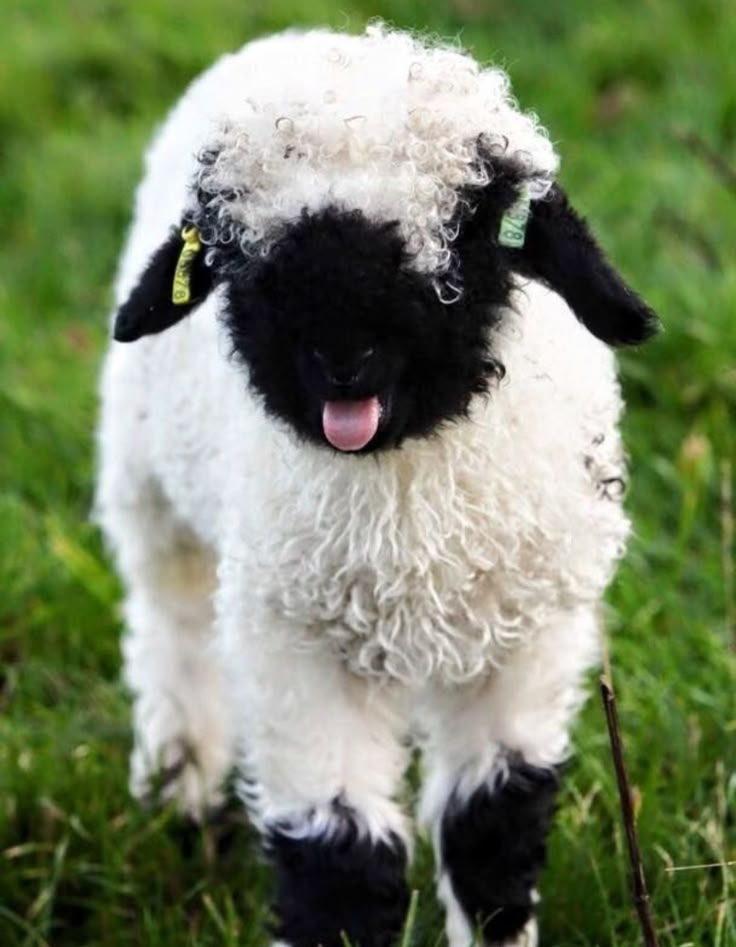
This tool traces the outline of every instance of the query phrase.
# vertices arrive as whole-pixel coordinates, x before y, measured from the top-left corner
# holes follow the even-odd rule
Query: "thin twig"
[[[601,692],[605,710],[617,781],[624,824],[626,832],[630,865],[632,874],[633,895],[646,947],[659,947],[652,917],[649,897],[639,848],[631,789],[624,761],[623,748],[614,692],[609,679],[603,675],[600,680]]]

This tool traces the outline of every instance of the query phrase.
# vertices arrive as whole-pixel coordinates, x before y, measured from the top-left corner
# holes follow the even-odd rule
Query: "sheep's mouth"
[[[385,419],[387,411],[386,400],[374,395],[365,399],[324,401],[322,408],[322,427],[325,438],[332,447],[343,452],[356,452],[364,449],[371,443]]]

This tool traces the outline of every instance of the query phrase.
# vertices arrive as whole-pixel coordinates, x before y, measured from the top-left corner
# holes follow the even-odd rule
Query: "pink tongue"
[[[357,401],[329,401],[324,403],[322,419],[324,434],[331,445],[342,451],[356,451],[366,446],[376,433],[380,417],[379,399],[375,396],[368,399]]]

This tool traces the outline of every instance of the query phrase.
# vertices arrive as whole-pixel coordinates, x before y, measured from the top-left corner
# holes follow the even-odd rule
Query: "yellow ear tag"
[[[191,271],[193,262],[202,247],[197,229],[193,225],[182,228],[181,235],[183,245],[175,269],[172,288],[172,302],[176,305],[188,304],[192,300],[191,283]]]

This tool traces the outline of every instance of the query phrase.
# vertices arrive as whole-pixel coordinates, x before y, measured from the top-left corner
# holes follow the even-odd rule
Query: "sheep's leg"
[[[213,557],[188,529],[175,521],[169,506],[154,487],[146,486],[125,504],[101,501],[100,521],[115,550],[126,589],[124,611],[127,627],[123,645],[125,679],[133,694],[134,747],[131,758],[130,786],[135,797],[148,801],[175,801],[182,812],[199,819],[222,803],[222,785],[232,763],[231,735],[221,669],[212,648],[214,572]]]
[[[329,651],[304,644],[299,631],[266,620],[256,633],[231,629],[238,608],[221,599],[225,641],[230,653],[228,667],[235,679],[244,739],[244,792],[276,872],[277,941],[297,947],[343,947],[345,940],[362,947],[389,947],[400,932],[407,907],[407,888],[404,876],[408,855],[406,819],[394,797],[405,769],[408,751],[401,739],[405,726],[401,695],[389,687],[377,688],[345,672]]]
[[[511,655],[502,667],[483,682],[470,687],[431,690],[418,710],[427,735],[425,762],[427,772],[421,805],[421,818],[432,830],[438,868],[438,891],[447,911],[447,932],[451,947],[466,947],[481,934],[484,943],[509,947],[532,947],[538,942],[534,912],[537,880],[545,860],[547,835],[551,826],[559,780],[559,768],[569,752],[568,731],[583,697],[582,676],[598,658],[598,638],[594,616],[584,611],[557,616],[535,639]]]
[[[546,840],[551,823],[558,784],[556,771],[531,767],[520,758],[504,761],[504,771],[467,795],[458,789],[450,796],[437,830],[437,844],[441,867],[438,892],[446,907],[448,939],[454,947],[467,947],[474,939],[491,944],[533,947],[537,942],[537,925],[533,915],[537,896],[535,886],[538,874],[544,864]]]

